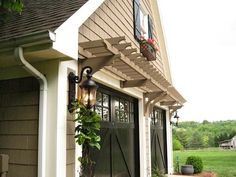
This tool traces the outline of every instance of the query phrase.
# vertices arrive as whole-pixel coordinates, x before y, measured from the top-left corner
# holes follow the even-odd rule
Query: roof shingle
[[[1,24],[0,29],[0,41],[18,37],[28,34],[45,30],[54,30],[58,27],[65,21],[89,0],[24,0],[24,7],[23,11],[21,15],[17,14],[8,20],[5,24]]]

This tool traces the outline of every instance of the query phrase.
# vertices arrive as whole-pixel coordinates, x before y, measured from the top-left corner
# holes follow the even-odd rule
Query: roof
[[[58,27],[65,21],[81,7],[89,0],[37,0],[39,1],[31,0],[24,0],[24,8],[22,14],[17,14],[13,16],[4,24],[0,26],[0,41],[19,37],[24,35],[42,31],[46,30],[50,30],[54,31]]]
[[[234,140],[235,138],[236,140],[236,135],[230,139],[221,141],[219,142],[220,144],[224,143],[228,143]]]

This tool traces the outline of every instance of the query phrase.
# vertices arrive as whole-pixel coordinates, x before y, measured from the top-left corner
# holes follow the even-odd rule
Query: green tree
[[[183,149],[183,145],[181,143],[178,139],[174,138],[173,141],[173,150],[182,150]]]
[[[188,146],[188,144],[189,134],[186,129],[180,128],[181,129],[177,129],[176,132],[176,137],[180,142],[183,146],[185,148],[189,147]]]
[[[197,131],[195,131],[191,137],[189,141],[189,147],[194,148],[198,148],[203,147],[203,140],[201,135],[202,134]]]
[[[0,0],[0,23],[2,23],[6,21],[9,17],[11,14],[18,13],[20,14],[22,11],[24,6],[23,4],[23,0]]]
[[[204,120],[202,124],[209,124],[210,122],[206,120]]]
[[[13,12],[21,13],[23,8],[23,1],[21,0],[0,0],[0,11],[4,11]]]

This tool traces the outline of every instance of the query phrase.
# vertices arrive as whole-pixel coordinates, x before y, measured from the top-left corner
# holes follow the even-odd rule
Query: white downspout
[[[36,78],[37,78],[40,84],[40,89],[39,108],[39,121],[38,148],[38,177],[47,177],[45,176],[46,168],[46,127],[47,107],[47,82],[46,77],[35,68],[29,63],[26,61],[23,55],[23,49],[20,47],[16,48],[15,49],[15,58],[18,64],[21,66],[28,72]]]

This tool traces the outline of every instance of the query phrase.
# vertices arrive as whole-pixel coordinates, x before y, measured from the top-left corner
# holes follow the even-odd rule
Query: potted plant
[[[148,38],[150,39],[146,39],[143,37],[141,37],[139,42],[140,44],[140,51],[143,55],[143,56],[147,58],[148,61],[151,61],[156,60],[156,54],[157,48],[156,48],[154,39]]]

